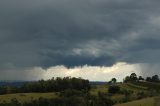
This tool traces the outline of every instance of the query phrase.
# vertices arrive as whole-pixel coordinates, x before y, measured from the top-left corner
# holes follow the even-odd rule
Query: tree
[[[112,83],[116,83],[117,81],[117,79],[115,78],[113,78],[111,79]]]
[[[113,86],[109,86],[108,91],[109,93],[113,93],[114,94],[119,92],[120,91],[120,87],[116,85],[111,85]]]
[[[130,80],[133,81],[137,81],[137,79],[138,79],[136,74],[134,73],[133,72],[130,76]]]
[[[145,79],[141,76],[139,76],[138,80],[143,80]]]
[[[146,77],[146,81],[151,82],[152,80],[152,78],[150,77]]]
[[[159,76],[158,75],[154,75],[153,77],[152,75],[152,81],[155,82],[159,82]]]
[[[126,81],[126,83],[130,81],[130,77],[128,76],[126,76],[124,80],[125,83]]]

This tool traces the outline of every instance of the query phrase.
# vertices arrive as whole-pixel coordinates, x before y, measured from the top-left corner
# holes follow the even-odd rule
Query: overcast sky
[[[43,78],[45,79],[50,78],[53,76],[73,76],[86,78],[92,80],[109,80],[111,75],[122,80],[124,76],[132,72],[136,72],[140,75],[150,75],[159,74],[160,70],[160,6],[160,1],[156,0],[0,0],[0,80],[35,80]]]

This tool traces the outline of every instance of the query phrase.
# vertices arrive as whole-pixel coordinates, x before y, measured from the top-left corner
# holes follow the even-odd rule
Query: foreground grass
[[[0,103],[5,102],[9,103],[13,98],[16,98],[19,102],[23,103],[24,102],[30,102],[31,100],[35,100],[41,97],[49,99],[52,98],[56,98],[57,97],[55,93],[18,93],[16,94],[12,94],[0,95]]]
[[[147,99],[138,100],[126,103],[114,105],[115,106],[156,106],[155,103],[155,101],[156,103],[155,98],[145,98]],[[159,106],[159,105],[158,104],[158,106]]]
[[[155,106],[160,106],[160,97],[157,97],[153,100],[155,100]]]

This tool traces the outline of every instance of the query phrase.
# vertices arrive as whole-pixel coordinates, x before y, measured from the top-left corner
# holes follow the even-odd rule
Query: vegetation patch
[[[148,98],[146,99],[138,100],[126,103],[114,105],[115,106],[155,106],[155,103],[154,98]]]

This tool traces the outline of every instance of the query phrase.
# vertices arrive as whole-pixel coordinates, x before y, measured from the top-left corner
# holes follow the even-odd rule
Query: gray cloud
[[[130,63],[148,63],[146,64],[158,63],[160,62],[159,58],[160,42],[159,30],[160,26],[159,1],[151,0],[89,0],[44,0],[46,1],[40,0],[29,1],[21,0],[16,0],[12,1],[2,0],[0,4],[0,64],[1,70],[6,69],[6,67],[17,68],[21,69],[22,68],[39,66],[42,67],[48,67],[58,65],[73,66],[86,65],[84,64],[92,65],[96,65],[105,66],[112,65],[117,62],[122,61]]]

